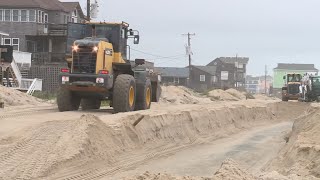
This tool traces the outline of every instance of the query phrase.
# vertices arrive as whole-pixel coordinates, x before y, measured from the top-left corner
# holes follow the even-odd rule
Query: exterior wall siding
[[[205,91],[214,87],[213,78],[211,74],[204,72],[196,68],[192,68],[191,73],[191,84],[190,84],[192,88],[198,91]],[[200,77],[201,75],[205,75],[205,81],[200,81]]]

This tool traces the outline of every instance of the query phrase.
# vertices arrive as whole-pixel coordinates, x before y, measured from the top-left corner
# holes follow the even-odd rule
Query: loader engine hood
[[[99,42],[103,41],[105,42],[109,42],[108,39],[104,38],[93,38],[89,37],[84,39],[78,40],[77,39],[74,43],[75,45],[80,46],[88,46],[92,47],[94,46],[98,46]]]

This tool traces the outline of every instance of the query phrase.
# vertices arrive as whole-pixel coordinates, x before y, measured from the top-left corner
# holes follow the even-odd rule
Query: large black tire
[[[118,75],[115,81],[113,92],[112,105],[115,113],[122,112],[126,112],[133,111],[135,107],[135,100],[136,102],[135,96],[136,90],[135,79],[133,76],[125,74],[120,74],[122,75]]]
[[[152,83],[152,102],[159,102],[160,97],[161,95],[161,91],[162,91],[161,87],[158,83],[154,83],[153,85]]]
[[[151,105],[152,95],[152,90],[151,83],[149,79],[148,79],[142,84],[138,84],[136,85],[137,89],[136,96],[136,101],[135,110],[143,110],[150,109]]]
[[[60,112],[67,111],[74,111],[79,109],[81,98],[75,95],[69,90],[65,88],[60,88],[58,92],[57,98],[57,102],[58,108]]]
[[[289,101],[289,99],[285,97],[282,97],[282,101],[286,101],[285,102]]]
[[[81,104],[82,110],[98,109],[100,109],[101,103],[101,101],[97,99],[93,99],[85,98],[81,100]]]

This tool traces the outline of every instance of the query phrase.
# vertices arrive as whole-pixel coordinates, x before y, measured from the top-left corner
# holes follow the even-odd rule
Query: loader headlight
[[[96,46],[93,47],[93,52],[97,52],[98,51],[98,47]]]
[[[69,77],[67,76],[62,76],[62,84],[65,84],[69,82]]]
[[[96,83],[99,84],[103,84],[104,83],[104,79],[102,78],[96,78]]]
[[[77,45],[73,45],[75,46],[72,46],[72,50],[76,52],[80,49],[79,48]]]

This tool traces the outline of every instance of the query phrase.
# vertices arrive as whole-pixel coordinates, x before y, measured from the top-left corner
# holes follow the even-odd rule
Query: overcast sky
[[[319,69],[320,49],[320,12],[319,10],[320,4],[319,0],[198,0],[138,0],[134,1],[130,0],[98,0],[100,5],[99,20],[112,21],[125,21],[130,23],[131,27],[140,31],[141,40],[139,45],[132,45],[132,48],[148,53],[173,58],[169,59],[165,59],[154,56],[144,54],[136,51],[132,51],[132,57],[137,57],[149,59],[155,59],[156,66],[175,66],[182,67],[188,64],[187,57],[184,57],[187,38],[181,35],[188,32],[196,33],[196,37],[192,37],[193,60],[193,64],[198,65],[205,65],[217,57],[230,56],[242,56],[249,57],[248,74],[259,75],[264,73],[264,66],[267,65],[270,73],[277,63],[314,63]],[[85,0],[80,0],[84,8]]]

